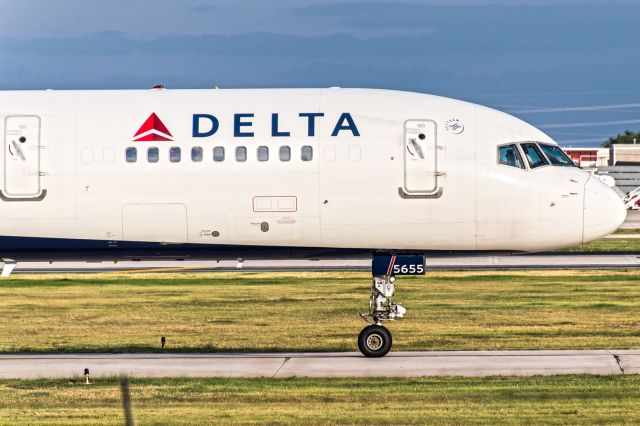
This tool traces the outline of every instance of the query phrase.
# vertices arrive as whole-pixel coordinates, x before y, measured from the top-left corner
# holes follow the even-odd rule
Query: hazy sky
[[[219,87],[323,87],[332,86],[388,88],[434,93],[482,103],[513,113],[546,130],[551,136],[568,145],[596,145],[609,136],[627,129],[640,130],[640,1],[508,1],[377,1],[247,0],[223,1],[187,0],[0,0],[0,89],[147,88],[160,83],[170,88]]]

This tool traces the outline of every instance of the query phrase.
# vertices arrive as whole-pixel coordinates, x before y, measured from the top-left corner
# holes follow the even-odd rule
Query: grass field
[[[629,229],[619,229],[614,232],[614,234],[634,235],[639,234],[640,234],[640,229],[636,228],[631,228]]]
[[[640,420],[640,376],[599,377],[595,376],[563,376],[557,377],[503,378],[335,379],[158,379],[133,380],[130,385],[134,416],[138,424],[187,425],[214,424],[231,425],[242,424],[558,424],[637,424]],[[81,381],[0,381],[0,425],[96,424],[122,424],[123,419],[118,382],[113,378],[84,386]]]
[[[640,238],[605,238],[589,243],[580,245],[566,249],[558,250],[561,252],[577,252],[594,253],[598,252],[609,253],[640,253]]]
[[[160,336],[166,336],[168,351],[355,351],[357,335],[364,325],[358,314],[364,310],[368,302],[370,276],[365,273],[346,272],[304,273],[240,273],[232,273],[27,276],[18,275],[0,284],[0,352],[67,351],[159,351]],[[503,272],[440,272],[421,277],[402,277],[398,279],[397,300],[408,308],[408,316],[389,325],[394,334],[394,350],[493,349],[640,348],[640,271],[531,271]]]

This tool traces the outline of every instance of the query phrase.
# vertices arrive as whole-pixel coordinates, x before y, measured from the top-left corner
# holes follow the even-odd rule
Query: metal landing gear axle
[[[392,300],[395,290],[396,275],[425,275],[425,261],[423,256],[374,256],[372,264],[372,272],[373,278],[368,313],[360,315],[370,324],[362,330],[358,339],[359,350],[367,357],[383,357],[390,351],[392,344],[392,336],[389,330],[382,325],[383,321],[392,321],[405,315],[406,309]]]

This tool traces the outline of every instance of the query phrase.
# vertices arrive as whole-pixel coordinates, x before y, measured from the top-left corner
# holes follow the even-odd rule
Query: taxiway
[[[366,358],[358,353],[327,353],[183,354],[166,353],[160,354],[84,354],[0,355],[0,379],[64,378],[81,377],[87,367],[93,379],[123,375],[135,377],[373,377],[470,376],[514,376],[582,374],[611,375],[640,373],[640,350],[547,350],[543,351],[444,351],[422,352],[392,352],[387,357],[375,359]]]

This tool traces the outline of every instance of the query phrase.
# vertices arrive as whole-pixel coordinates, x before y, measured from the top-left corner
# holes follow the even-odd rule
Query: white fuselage
[[[201,90],[0,92],[0,124],[4,138],[0,209],[0,236],[109,241],[134,241],[242,246],[355,248],[379,250],[545,250],[573,245],[599,238],[615,230],[624,219],[624,208],[614,191],[576,167],[515,168],[498,163],[498,145],[532,141],[556,145],[547,135],[518,119],[484,107],[450,99],[414,93],[353,89],[285,90]],[[246,161],[236,160],[237,147],[246,147]]]

